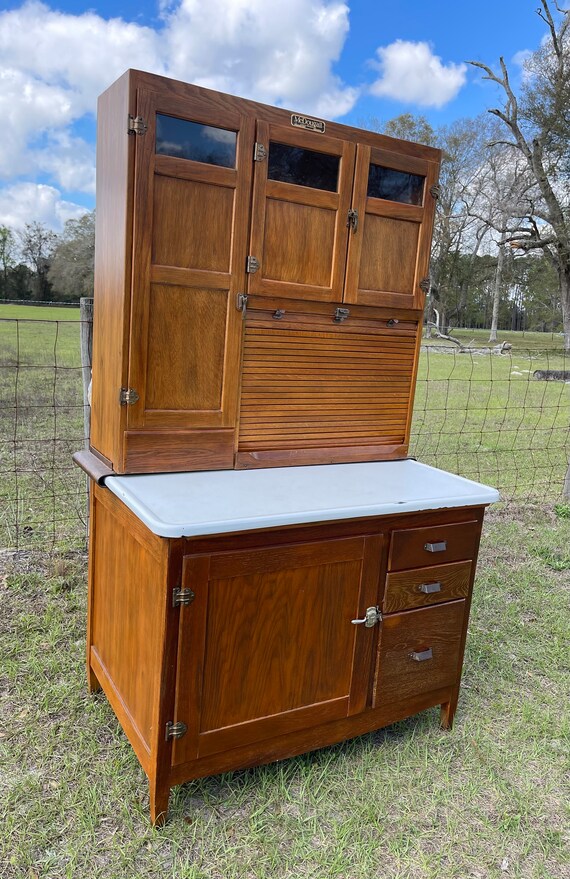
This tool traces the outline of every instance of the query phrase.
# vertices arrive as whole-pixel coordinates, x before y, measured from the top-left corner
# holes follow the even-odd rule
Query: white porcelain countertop
[[[412,460],[259,469],[111,476],[104,484],[156,534],[165,537],[198,536],[281,526],[418,511],[491,504],[499,499],[499,493],[492,488]]]

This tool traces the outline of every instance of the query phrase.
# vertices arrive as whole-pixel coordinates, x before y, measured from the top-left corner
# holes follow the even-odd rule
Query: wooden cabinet
[[[333,123],[305,119],[289,112],[136,71],[129,71],[100,97],[98,122],[96,267],[94,321],[92,449],[118,473],[223,469],[256,465],[258,452],[265,466],[335,460],[368,460],[405,455],[423,301],[422,279],[427,277],[439,151]],[[250,362],[242,361],[244,332],[247,345],[269,309],[274,323],[282,312],[303,313],[306,332],[314,332],[326,371],[316,377],[323,388],[323,403],[330,403],[332,386],[340,389],[366,366],[358,345],[352,365],[348,341],[366,333],[367,357],[376,359],[370,375],[379,378],[377,395],[372,380],[364,394],[372,409],[385,409],[384,386],[391,384],[390,366],[400,349],[379,331],[390,322],[406,350],[400,362],[405,412],[395,406],[393,423],[350,418],[352,430],[347,433],[325,417],[321,438],[303,430],[303,411],[296,430],[289,428],[290,445],[278,431],[275,436],[251,416]],[[286,377],[288,360],[273,367]],[[310,340],[304,350],[313,357]]]
[[[149,779],[152,821],[165,819],[170,787],[197,777],[255,765],[325,746],[394,722],[429,707],[440,704],[442,725],[450,726],[457,703],[470,600],[484,506],[352,518],[184,538],[156,536],[112,491],[95,484],[92,492],[88,645],[88,668],[92,689],[103,687]],[[430,542],[447,543],[453,560],[417,566],[419,549]],[[409,555],[402,551],[402,537],[413,536]],[[263,474],[252,473],[252,483],[264,480]]]

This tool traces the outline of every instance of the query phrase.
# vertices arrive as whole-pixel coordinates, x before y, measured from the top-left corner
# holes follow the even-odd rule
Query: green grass
[[[5,304],[0,304],[0,320],[30,320],[53,321],[78,321],[80,318],[80,307],[70,306],[63,307],[59,306],[32,306]]]
[[[514,507],[490,513],[483,540],[468,639],[462,693],[453,731],[440,731],[435,710],[338,746],[260,768],[200,780],[176,788],[171,796],[171,818],[165,828],[155,831],[148,824],[148,786],[144,776],[104,696],[87,696],[84,677],[85,558],[78,553],[56,558],[23,553],[4,559],[5,574],[0,579],[1,698],[0,703],[0,806],[3,830],[0,836],[0,875],[5,879],[145,879],[168,875],[180,879],[259,879],[301,877],[352,879],[481,879],[504,876],[520,879],[563,879],[569,875],[567,771],[570,764],[568,572],[551,566],[550,559],[566,557],[570,543],[570,520],[547,511]]]
[[[559,350],[563,347],[563,337],[561,333],[553,333],[509,331],[499,330],[497,334],[497,342],[489,343],[490,329],[468,329],[455,329],[451,331],[451,336],[460,340],[463,345],[471,347],[492,347],[503,342],[509,342],[512,346],[514,352],[540,351]],[[433,337],[422,341],[427,345],[456,347],[453,343]]]

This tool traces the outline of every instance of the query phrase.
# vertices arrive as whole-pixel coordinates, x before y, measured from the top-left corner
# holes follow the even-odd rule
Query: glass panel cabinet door
[[[438,168],[434,162],[363,145],[358,145],[353,193],[353,209],[357,212],[358,222],[352,225],[349,237],[345,301],[365,305],[422,308],[425,293],[420,285],[429,272],[429,255],[435,203],[431,188],[436,181]]]
[[[199,94],[189,100],[140,90],[136,109],[149,125],[145,135],[135,139],[135,175],[131,325],[129,383],[139,397],[128,409],[128,430],[232,428],[236,420],[242,317],[235,304],[238,292],[244,291],[254,127],[254,120],[240,113],[239,100],[233,109],[200,98]]]
[[[355,149],[353,144],[316,132],[310,132],[258,121],[257,140],[265,150],[255,163],[250,255],[256,260],[249,268],[248,292],[253,294],[322,301],[342,301],[348,228],[346,224],[350,201]]]

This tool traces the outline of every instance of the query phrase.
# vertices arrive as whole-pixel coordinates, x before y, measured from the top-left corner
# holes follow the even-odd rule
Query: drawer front
[[[382,612],[389,613],[431,605],[468,596],[472,566],[470,560],[406,571],[389,573],[387,577]]]
[[[388,570],[395,571],[475,558],[479,535],[479,524],[476,520],[469,522],[393,531]]]
[[[459,661],[466,601],[458,600],[446,604],[395,614],[383,619],[378,652],[378,668],[374,698],[374,705],[403,701],[433,690],[453,685],[460,674]]]

